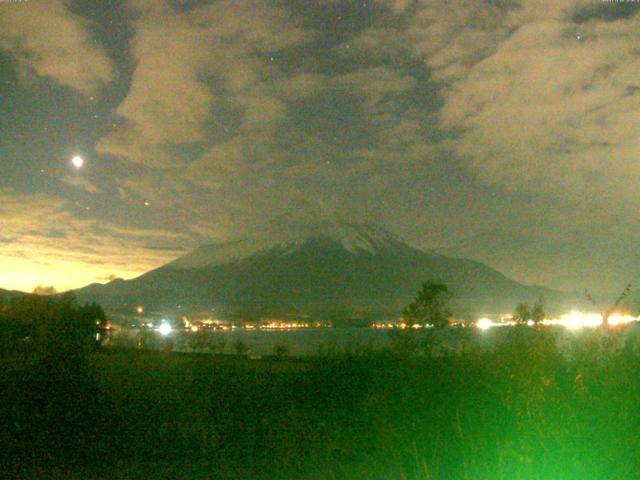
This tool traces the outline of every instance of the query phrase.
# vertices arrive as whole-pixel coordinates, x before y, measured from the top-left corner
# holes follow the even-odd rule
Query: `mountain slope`
[[[0,287],[0,300],[5,299],[3,300],[8,300],[12,298],[28,295],[27,293],[13,290],[9,290],[1,289]]]
[[[511,311],[517,302],[525,300],[531,302],[541,296],[553,307],[563,306],[573,300],[571,296],[539,287],[525,286],[478,262],[424,252],[402,242],[394,235],[376,226],[324,222],[304,225],[269,224],[256,232],[253,236],[222,244],[204,246],[166,265],[132,280],[117,280],[105,285],[94,284],[78,291],[81,299],[96,300],[111,308],[129,308],[140,303],[155,310],[169,311],[214,309],[221,314],[237,313],[253,316],[287,313],[307,314],[318,317],[334,315],[363,315],[396,316],[417,291],[422,280],[435,279],[445,281],[454,292],[454,307],[458,313],[473,313]]]
[[[517,281],[526,278],[559,290],[573,289],[579,291],[587,290],[603,301],[602,308],[608,308],[607,302],[612,302],[628,283],[636,285],[640,282],[640,257],[634,245],[625,240],[626,236],[610,230],[602,231],[576,232],[567,228],[552,235],[535,231],[520,233],[502,229],[490,230],[481,234],[468,237],[436,251],[444,255],[468,258],[491,265]]]

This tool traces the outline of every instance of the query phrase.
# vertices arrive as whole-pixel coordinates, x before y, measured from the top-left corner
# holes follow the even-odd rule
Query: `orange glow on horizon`
[[[82,287],[95,282],[104,283],[108,282],[111,274],[121,278],[131,278],[141,275],[144,271],[107,269],[103,266],[99,266],[77,262],[56,260],[47,258],[40,261],[10,257],[4,257],[0,255],[0,264],[2,268],[0,272],[0,288],[8,290],[17,290],[30,293],[38,286],[48,287],[52,286],[59,292]]]

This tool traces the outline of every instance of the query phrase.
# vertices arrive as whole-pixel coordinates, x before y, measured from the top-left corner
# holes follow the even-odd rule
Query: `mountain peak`
[[[201,268],[224,264],[245,258],[253,254],[266,251],[276,247],[282,247],[291,250],[313,239],[328,239],[340,245],[351,253],[367,252],[374,253],[386,246],[402,243],[395,235],[380,227],[370,223],[352,223],[330,220],[312,221],[280,216],[257,228],[247,236],[226,242],[202,246],[191,253],[181,257],[168,265],[173,268]]]

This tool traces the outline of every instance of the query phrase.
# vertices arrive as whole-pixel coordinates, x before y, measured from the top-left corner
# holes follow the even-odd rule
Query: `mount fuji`
[[[452,307],[457,315],[472,315],[510,311],[521,301],[533,302],[541,296],[550,310],[575,306],[576,296],[537,286],[529,286],[516,282],[487,266],[475,261],[449,257],[410,246],[395,235],[376,225],[347,223],[334,221],[300,222],[279,218],[255,230],[251,235],[231,241],[203,246],[161,267],[130,280],[117,279],[106,284],[93,284],[76,291],[80,299],[97,301],[112,310],[131,311],[135,305],[144,305],[150,310],[176,313],[214,310],[218,316],[249,318],[286,314],[305,315],[320,319],[354,319],[395,318],[416,293],[422,281],[430,279],[444,281],[453,293]]]

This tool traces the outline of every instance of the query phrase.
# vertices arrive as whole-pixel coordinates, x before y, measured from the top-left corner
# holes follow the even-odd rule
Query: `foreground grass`
[[[550,334],[536,333],[497,342],[495,348],[471,349],[463,356],[433,358],[397,356],[381,352],[364,356],[345,355],[319,358],[250,360],[230,356],[163,354],[158,352],[114,351],[93,355],[87,373],[49,370],[40,371],[22,358],[7,358],[2,364],[0,414],[5,425],[0,437],[5,444],[2,468],[8,478],[228,479],[363,479],[522,480],[634,479],[640,469],[640,355],[634,343],[595,333],[581,337],[569,354],[561,353]],[[67,418],[57,418],[70,408],[76,412]]]

